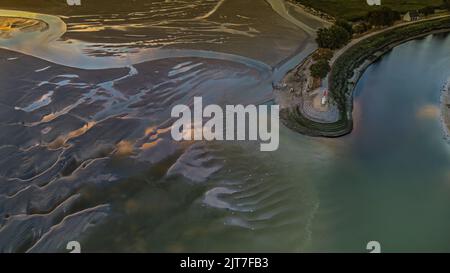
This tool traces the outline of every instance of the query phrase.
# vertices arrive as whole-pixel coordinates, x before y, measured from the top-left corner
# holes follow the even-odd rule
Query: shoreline
[[[291,104],[284,105],[280,104],[280,116],[284,125],[293,130],[310,136],[331,137],[339,137],[349,134],[353,128],[353,94],[359,80],[367,68],[395,47],[407,42],[413,40],[437,33],[445,33],[450,32],[450,16],[440,17],[387,30],[360,40],[356,43],[342,51],[332,64],[328,79],[329,91],[333,96],[334,103],[339,109],[339,120],[335,122],[322,122],[310,118],[305,114],[303,102],[293,105],[297,101],[290,99],[285,99],[292,96],[284,90],[277,90],[276,93],[279,101],[288,100]],[[293,74],[295,75],[308,60],[304,60],[292,70],[288,72],[283,79],[284,84]],[[398,33],[401,34],[413,32],[413,35],[399,39],[394,35]],[[362,49],[367,50],[367,52],[359,53]],[[352,51],[362,55],[352,54]]]

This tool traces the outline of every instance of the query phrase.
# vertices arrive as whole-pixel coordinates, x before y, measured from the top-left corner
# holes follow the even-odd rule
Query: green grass
[[[378,8],[380,6],[369,6],[365,0],[295,0],[300,3],[309,6],[327,13],[335,17],[350,20],[358,19],[364,17],[368,11]],[[382,6],[386,6],[391,8],[400,12],[405,12],[422,8],[428,6],[439,6],[444,2],[441,0],[381,0]]]

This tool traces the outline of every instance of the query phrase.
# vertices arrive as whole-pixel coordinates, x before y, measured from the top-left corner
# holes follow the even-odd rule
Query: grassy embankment
[[[348,81],[353,77],[355,69],[359,68],[366,60],[374,61],[378,58],[375,53],[389,50],[391,45],[400,43],[435,31],[444,30],[450,30],[450,18],[444,18],[421,22],[393,29],[365,39],[350,48],[337,59],[332,68],[329,79],[329,87],[330,95],[338,106],[341,118],[338,122],[332,123],[321,123],[310,120],[303,115],[298,108],[283,111],[280,113],[284,123],[287,127],[304,134],[315,136],[338,137],[351,132],[353,124],[351,116],[352,108],[352,94],[355,84]]]
[[[334,16],[336,18],[340,18],[348,20],[357,20],[366,16],[368,12],[379,8],[379,6],[369,6],[365,0],[294,0],[302,4],[308,6]],[[408,11],[420,9],[429,6],[439,7],[444,2],[441,0],[382,0],[382,6],[391,8],[392,9],[404,13]]]

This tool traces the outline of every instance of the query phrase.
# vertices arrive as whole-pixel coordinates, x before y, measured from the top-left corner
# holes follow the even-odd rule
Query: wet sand
[[[122,66],[153,59],[165,51],[169,52],[158,58],[169,57],[178,51],[180,55],[189,56],[195,51],[209,53],[211,58],[218,52],[260,61],[273,67],[295,54],[297,49],[303,49],[308,42],[313,40],[308,33],[273,11],[272,6],[262,0],[247,3],[237,0],[219,1],[223,4],[217,5],[215,1],[197,0],[193,3],[156,1],[149,3],[152,9],[147,11],[124,13],[106,13],[97,14],[87,8],[77,9],[79,14],[64,18],[64,33],[58,30],[62,28],[57,16],[46,15],[43,19],[53,21],[54,29],[48,32],[55,32],[55,39],[38,42],[32,46],[26,42],[16,46],[17,50],[26,54],[36,56],[58,64],[82,67],[93,67],[93,63],[97,63],[96,68],[103,67]],[[282,35],[284,39],[274,39],[274,34]],[[71,9],[61,9],[67,13]],[[273,0],[275,4],[281,0]],[[9,44],[10,49],[15,48]]]
[[[132,196],[134,192],[142,190],[147,183],[135,185],[129,179],[150,171],[149,184],[168,179],[183,179],[184,183],[206,183],[210,176],[223,168],[222,156],[202,142],[190,149],[192,143],[177,143],[172,140],[169,129],[171,124],[170,109],[177,104],[191,105],[194,96],[203,96],[204,103],[227,104],[258,104],[272,100],[272,84],[277,67],[289,67],[289,59],[300,54],[311,39],[304,31],[272,10],[271,5],[264,1],[252,1],[251,5],[236,0],[218,1],[198,1],[193,4],[175,1],[151,1],[152,9],[142,12],[136,7],[127,12],[93,14],[91,10],[77,9],[80,14],[75,14],[69,9],[56,9],[49,13],[68,15],[64,17],[8,10],[9,16],[26,16],[44,21],[49,26],[0,38],[0,114],[1,131],[0,146],[0,252],[31,251],[65,251],[65,241],[84,239],[90,229],[117,215],[117,209],[111,210],[112,203],[120,207],[125,192]],[[15,9],[46,11],[45,7],[16,6]]]

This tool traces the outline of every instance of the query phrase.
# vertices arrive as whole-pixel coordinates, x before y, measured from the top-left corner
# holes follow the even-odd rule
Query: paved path
[[[427,21],[433,20],[441,18],[450,17],[450,15],[446,13],[446,15],[435,16],[429,18],[416,21],[399,23],[390,27],[369,33],[358,38],[351,40],[347,45],[336,51],[335,52],[333,57],[330,61],[330,66],[332,66],[338,58],[350,48],[361,41],[368,38],[376,35],[390,30],[408,25],[417,23]]]

